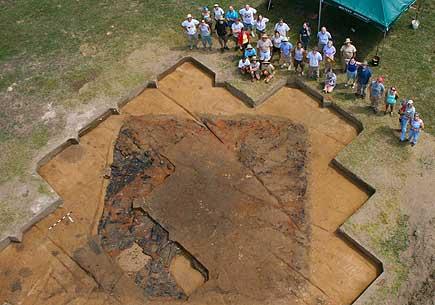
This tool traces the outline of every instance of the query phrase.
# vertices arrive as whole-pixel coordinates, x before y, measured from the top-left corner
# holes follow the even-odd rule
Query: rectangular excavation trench
[[[123,122],[127,117],[143,115],[169,115],[186,119],[194,115],[198,118],[200,113],[219,115],[271,115],[288,119],[295,123],[302,124],[308,131],[310,145],[308,185],[308,205],[310,220],[311,239],[307,259],[308,268],[297,277],[305,282],[307,295],[295,293],[292,300],[299,299],[308,304],[315,304],[319,293],[329,304],[350,304],[369,286],[381,271],[374,261],[336,234],[336,229],[367,200],[370,194],[344,176],[331,164],[331,160],[357,135],[356,129],[330,110],[319,107],[316,101],[297,89],[282,88],[258,108],[250,109],[223,88],[213,87],[213,80],[190,63],[185,63],[160,80],[156,89],[147,89],[121,109],[121,114],[108,117],[80,138],[80,143],[65,148],[40,168],[39,172],[64,200],[63,206],[30,229],[25,235],[23,244],[13,244],[0,253],[0,300],[15,303],[49,304],[76,297],[78,304],[96,303],[100,299],[111,300],[111,294],[97,289],[97,285],[74,263],[73,252],[86,245],[90,236],[95,236],[103,208],[105,193],[108,183],[104,176],[113,159],[113,147]],[[189,300],[193,302],[207,297],[218,305],[222,297],[217,294],[208,294],[199,288]],[[75,223],[66,222],[49,232],[48,227],[71,210]],[[243,297],[235,298],[233,302],[243,303]],[[160,300],[150,300],[151,304],[159,304]],[[331,189],[338,191],[332,195]],[[121,295],[118,300],[124,300]]]

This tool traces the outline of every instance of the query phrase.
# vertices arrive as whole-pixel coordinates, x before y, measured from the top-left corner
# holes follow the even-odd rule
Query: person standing
[[[318,52],[318,48],[314,46],[313,50],[308,53],[307,57],[309,64],[308,77],[318,79],[320,76],[320,63],[323,59],[322,55]]]
[[[332,39],[331,41],[330,39],[325,47],[324,46],[323,52],[325,64],[325,72],[326,74],[326,70],[332,69],[334,65],[335,61],[336,48],[334,47]]]
[[[319,49],[322,53],[324,48],[326,46],[329,40],[332,40],[332,38],[331,34],[327,31],[326,27],[322,27],[320,31],[317,33],[318,43],[318,51]]]
[[[197,28],[199,24],[199,21],[193,18],[191,14],[188,14],[186,18],[181,24],[182,28],[185,30],[187,37],[190,49],[191,51],[194,47],[197,48],[198,40],[198,35]]]
[[[269,61],[271,58],[271,50],[273,45],[267,34],[263,34],[260,40],[258,40],[257,45],[258,52],[260,56],[260,61]]]
[[[222,18],[224,18],[225,13],[223,9],[218,5],[220,4],[214,4],[213,11],[213,16],[216,23]]]
[[[204,19],[206,23],[210,26],[211,29],[213,24],[211,16],[211,14],[207,6],[204,6],[202,12],[201,11],[202,17],[202,19]]]
[[[229,27],[231,32],[230,34],[232,34],[232,26],[239,17],[238,11],[234,10],[234,7],[230,5],[227,12],[225,14],[225,18],[227,22],[228,26]]]
[[[356,60],[355,57],[352,57],[349,61],[346,67],[346,74],[347,80],[345,84],[345,87],[351,86],[353,88],[355,87],[355,83],[357,75],[357,72],[359,64]]]
[[[299,32],[299,41],[301,41],[304,49],[308,49],[309,42],[311,37],[311,30],[308,22],[304,22],[302,27]]]
[[[385,103],[385,109],[384,114],[385,116],[390,108],[390,116],[392,116],[393,115],[394,107],[396,103],[399,98],[397,90],[393,85],[387,92],[386,94]]]
[[[379,109],[379,103],[383,97],[384,96],[385,88],[383,84],[384,82],[384,78],[382,77],[378,77],[377,79],[372,81],[370,84],[370,95],[371,107],[375,114],[378,113]]]
[[[233,23],[231,27],[232,31],[232,36],[235,42],[235,48],[237,51],[238,47],[238,42],[239,36],[243,28],[243,25],[239,18],[237,18],[234,23]]]
[[[210,26],[206,23],[204,19],[203,19],[199,25],[200,26],[198,26],[201,38],[201,41],[205,50],[205,47],[206,49],[208,44],[210,51],[212,48],[211,30]]]
[[[279,32],[280,36],[283,37],[288,37],[287,32],[290,31],[290,28],[287,23],[284,22],[283,18],[280,18],[279,22],[275,24],[274,31],[277,32],[275,31]]]
[[[419,138],[422,129],[423,131],[424,127],[424,123],[422,119],[421,120],[420,115],[419,113],[415,113],[414,117],[410,122],[410,128],[408,141],[409,139],[411,146],[414,146],[417,142]]]
[[[357,90],[355,94],[356,96],[361,98],[364,99],[366,95],[366,90],[373,72],[369,69],[367,61],[365,61],[358,67],[357,74]]]
[[[280,50],[282,38],[283,38],[278,31],[275,31],[274,35],[271,40],[273,45],[272,48],[271,58],[273,58],[277,53],[278,57],[280,54]]]
[[[216,24],[215,28],[218,38],[219,43],[221,47],[221,52],[224,52],[224,50],[229,50],[228,46],[227,45],[228,38],[227,33],[227,29],[228,25],[225,21],[224,17],[222,15]]]
[[[346,38],[344,43],[340,50],[341,54],[342,64],[343,66],[343,70],[346,71],[346,66],[350,59],[353,57],[354,57],[355,59],[357,50],[356,48],[352,43],[351,39],[350,38]]]
[[[238,43],[240,50],[244,51],[251,41],[251,36],[249,28],[247,31],[244,27],[239,34],[238,41]]]
[[[301,42],[298,42],[295,49],[293,51],[293,56],[295,72],[298,73],[298,69],[300,66],[301,72],[300,70],[300,75],[304,76],[304,64],[305,50],[303,47]]]
[[[259,13],[255,21],[255,26],[256,32],[259,37],[264,34],[266,33],[266,27],[269,20],[268,18],[264,17],[260,14]]]
[[[251,30],[251,32],[254,28],[254,16],[256,15],[257,11],[255,8],[250,7],[250,5],[246,4],[245,7],[240,10],[239,13],[242,18],[242,21],[245,28]],[[256,36],[254,35],[256,34],[252,33],[254,37]]]
[[[408,125],[414,117],[416,111],[414,105],[413,100],[409,100],[407,101],[405,100],[402,105],[401,109],[399,111],[400,117],[399,119],[401,130],[400,142],[403,142],[407,140],[406,137],[407,127]]]
[[[243,75],[250,72],[250,63],[249,59],[243,56],[240,60],[238,66],[238,68],[241,74]]]
[[[260,80],[260,74],[261,72],[260,67],[260,63],[258,62],[256,57],[253,57],[250,64],[250,71],[249,69],[251,76],[251,81],[254,82],[257,80]]]
[[[291,68],[291,57],[293,46],[290,42],[289,42],[287,37],[282,37],[281,41],[280,50],[280,62],[281,68],[286,68],[287,66],[289,71]]]

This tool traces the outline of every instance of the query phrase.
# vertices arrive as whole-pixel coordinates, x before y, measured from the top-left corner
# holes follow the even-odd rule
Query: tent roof
[[[398,17],[410,7],[416,0],[322,0],[327,3],[336,6],[353,15],[368,22],[374,22],[378,26],[385,31],[388,31],[390,27]]]

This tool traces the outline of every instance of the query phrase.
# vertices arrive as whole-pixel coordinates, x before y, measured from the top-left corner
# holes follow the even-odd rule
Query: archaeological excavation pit
[[[315,100],[298,89],[283,87],[257,108],[250,108],[224,88],[215,87],[213,78],[189,61],[180,65],[160,79],[157,88],[149,88],[123,106],[118,114],[110,115],[82,133],[78,144],[69,145],[42,166],[39,172],[64,200],[63,206],[27,231],[22,244],[9,246],[1,253],[0,300],[26,304],[191,304],[350,304],[373,282],[379,273],[379,266],[361,251],[335,232],[371,195],[331,165],[331,161],[357,134],[356,128],[330,109],[321,108]],[[75,223],[66,222],[49,231],[52,222],[71,210]]]

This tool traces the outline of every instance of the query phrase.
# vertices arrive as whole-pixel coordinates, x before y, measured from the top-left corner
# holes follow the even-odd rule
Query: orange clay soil
[[[64,200],[63,206],[31,228],[25,235],[22,244],[12,244],[0,253],[0,301],[15,304],[140,304],[146,302],[153,304],[171,303],[212,304],[350,304],[379,275],[376,266],[363,255],[336,235],[335,230],[367,200],[368,195],[329,165],[334,156],[357,135],[356,130],[331,110],[320,108],[314,100],[297,89],[283,88],[257,109],[250,109],[224,89],[212,87],[212,79],[190,63],[185,63],[159,82],[159,89],[149,89],[123,107],[120,115],[111,116],[97,127],[80,138],[80,144],[68,147],[40,169],[40,174],[48,181]],[[199,121],[205,115],[235,115],[240,114],[270,116],[277,116],[303,126],[307,132],[309,147],[307,167],[307,193],[304,201],[309,235],[309,244],[303,258],[305,268],[294,267],[291,255],[279,257],[281,270],[279,276],[287,274],[298,281],[299,285],[288,287],[288,294],[282,282],[274,282],[274,276],[267,280],[259,276],[258,282],[249,282],[249,291],[264,290],[264,283],[279,287],[283,293],[277,297],[258,302],[256,295],[230,294],[241,283],[225,281],[226,274],[220,274],[220,280],[227,289],[208,289],[210,280],[204,284],[191,287],[187,282],[190,298],[185,300],[151,298],[147,300],[143,292],[125,273],[124,264],[134,269],[136,264],[108,258],[93,238],[98,234],[98,225],[103,211],[108,180],[104,176],[113,159],[114,145],[125,119],[136,116],[161,114]],[[177,259],[171,266],[174,276],[182,281],[187,281],[185,274],[191,272],[183,259]],[[266,269],[278,257],[273,255],[280,247],[279,243],[268,249],[271,255],[262,257],[262,262],[253,261],[251,265],[255,267],[260,262]],[[74,221],[65,220],[49,231],[49,227],[69,211]],[[239,259],[260,257],[242,251],[241,255],[227,264],[237,264]],[[241,236],[233,242],[243,244],[247,238]],[[149,259],[136,254],[133,259],[144,261]],[[155,198],[165,198],[163,194],[156,193]],[[170,237],[177,236],[180,232],[170,233]],[[240,273],[240,282],[246,275]],[[189,236],[190,241],[194,244],[194,237]],[[253,270],[246,270],[249,274],[253,275]]]

